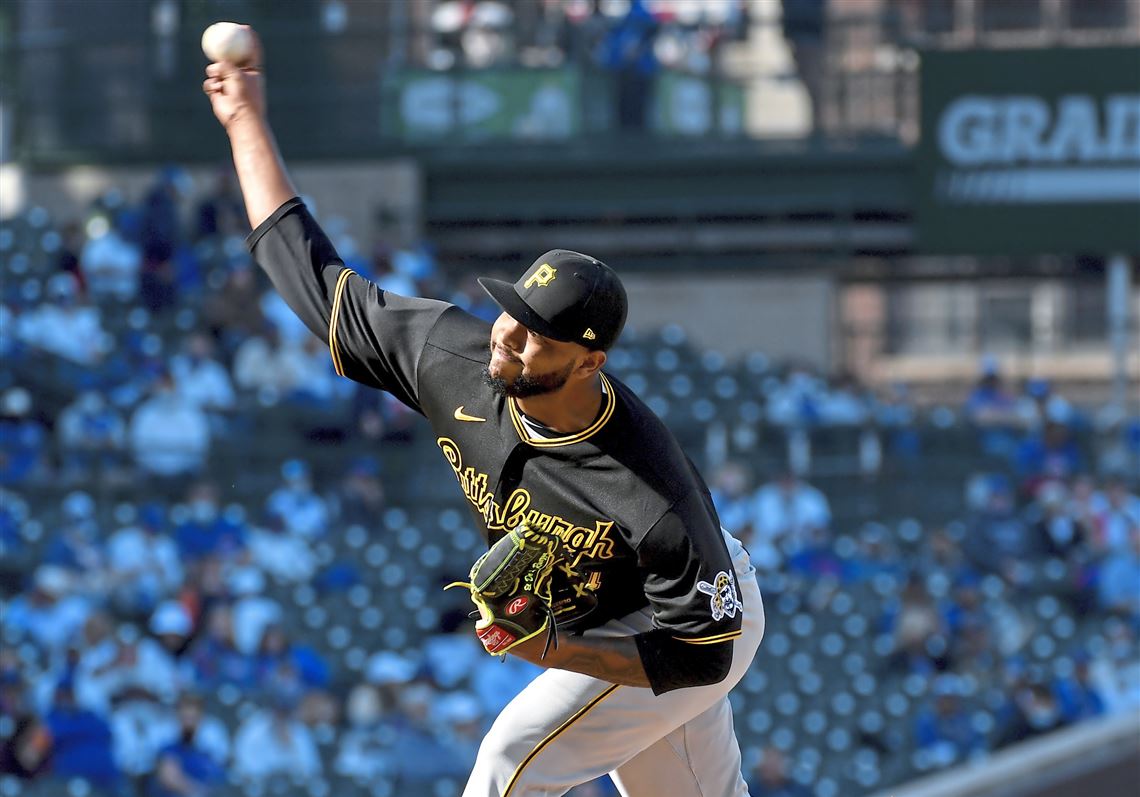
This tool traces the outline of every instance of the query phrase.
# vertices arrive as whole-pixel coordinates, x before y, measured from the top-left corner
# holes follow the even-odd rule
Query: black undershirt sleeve
[[[346,267],[329,239],[298,197],[286,202],[252,232],[246,242],[254,258],[286,302],[311,331],[327,343],[336,373],[367,385],[387,390],[412,409],[422,413],[418,392],[418,362],[433,326],[451,305],[438,301],[402,296],[382,290]]]
[[[658,628],[634,637],[643,666],[654,694],[658,695],[681,688],[714,684],[724,680],[731,667],[733,644],[731,640],[705,645],[695,645],[676,639],[670,629]]]

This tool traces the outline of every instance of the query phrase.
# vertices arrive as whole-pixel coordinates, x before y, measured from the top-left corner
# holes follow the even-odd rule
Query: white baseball
[[[248,64],[253,55],[253,39],[248,29],[233,22],[217,22],[206,28],[202,36],[201,44],[204,54],[213,62],[227,61],[240,66]]]

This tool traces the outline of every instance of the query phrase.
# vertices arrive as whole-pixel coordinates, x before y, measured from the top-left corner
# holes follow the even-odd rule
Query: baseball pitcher
[[[294,311],[327,345],[338,374],[389,392],[426,418],[490,547],[456,588],[469,590],[476,612],[474,631],[490,655],[517,655],[546,669],[501,712],[483,742],[465,790],[465,797],[560,795],[607,772],[628,797],[737,797],[747,794],[727,694],[747,671],[763,635],[764,613],[755,573],[741,544],[721,529],[705,483],[667,428],[624,384],[604,371],[606,352],[618,339],[627,315],[627,295],[615,271],[589,255],[556,249],[542,255],[513,283],[483,278],[479,282],[503,311],[492,326],[447,303],[391,294],[347,269],[290,182],[266,118],[259,46],[251,64],[211,63],[203,87],[229,139],[251,227],[250,252]]]

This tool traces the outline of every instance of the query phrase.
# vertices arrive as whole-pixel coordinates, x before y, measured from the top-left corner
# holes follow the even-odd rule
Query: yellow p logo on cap
[[[530,288],[535,283],[540,287],[545,287],[556,278],[557,269],[544,262],[524,283],[524,288]]]

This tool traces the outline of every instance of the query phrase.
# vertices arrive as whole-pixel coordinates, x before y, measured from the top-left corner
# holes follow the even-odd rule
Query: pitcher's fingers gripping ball
[[[500,655],[545,632],[544,658],[552,643],[557,646],[557,596],[569,592],[583,593],[582,589],[574,590],[575,581],[581,582],[580,576],[553,553],[558,549],[551,537],[524,524],[512,529],[475,562],[470,572],[470,582],[456,582],[444,588],[466,586],[477,609],[476,634],[489,654]],[[583,616],[579,608],[576,617]]]
[[[232,22],[217,22],[206,28],[202,35],[201,44],[204,53],[211,62],[228,62],[240,67],[253,65],[256,53],[256,44],[251,29],[247,26]]]

